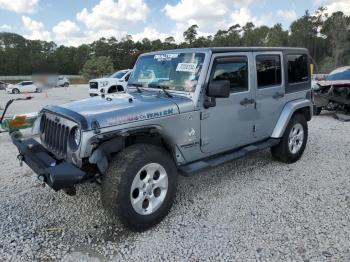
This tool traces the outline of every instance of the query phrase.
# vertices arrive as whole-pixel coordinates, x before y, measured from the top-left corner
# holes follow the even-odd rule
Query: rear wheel
[[[19,89],[15,88],[12,90],[13,95],[14,94],[19,94],[20,93]]]
[[[271,148],[271,152],[274,158],[283,162],[288,163],[293,163],[300,159],[305,149],[307,141],[308,135],[308,129],[307,122],[304,116],[300,114],[297,114],[292,117],[289,123],[279,144]]]
[[[69,87],[69,83],[65,83],[64,86],[65,87]]]
[[[141,231],[153,226],[161,221],[168,213],[172,205],[176,191],[177,177],[177,171],[173,160],[167,152],[162,148],[153,145],[145,144],[137,144],[127,148],[115,156],[111,162],[102,184],[102,202],[108,213],[119,218],[124,225],[132,230]]]

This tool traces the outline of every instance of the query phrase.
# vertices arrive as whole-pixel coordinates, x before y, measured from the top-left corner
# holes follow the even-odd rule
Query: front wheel
[[[289,123],[279,144],[271,148],[271,152],[274,158],[285,163],[293,163],[300,159],[305,149],[307,141],[308,135],[308,129],[307,122],[304,116],[300,114],[297,114],[292,117]]]
[[[15,88],[12,90],[13,95],[14,94],[19,94],[20,93],[19,89]]]
[[[175,196],[177,181],[177,171],[173,160],[168,153],[162,148],[153,145],[145,144],[136,144],[123,150],[112,160],[102,183],[102,202],[108,213],[119,218],[124,225],[134,231],[141,231],[151,227],[161,221],[168,213],[172,205]]]

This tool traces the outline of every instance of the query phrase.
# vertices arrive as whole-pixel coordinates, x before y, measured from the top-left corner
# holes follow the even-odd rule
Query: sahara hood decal
[[[162,117],[169,116],[174,114],[174,108],[170,108],[162,111],[153,112],[136,114],[132,114],[123,116],[118,116],[109,118],[105,121],[110,125],[114,125],[126,123],[131,122],[156,118]]]

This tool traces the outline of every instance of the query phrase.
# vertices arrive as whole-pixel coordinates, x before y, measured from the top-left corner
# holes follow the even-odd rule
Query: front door
[[[203,109],[201,120],[201,150],[206,153],[214,153],[232,149],[251,143],[254,139],[253,134],[255,111],[254,92],[251,86],[250,74],[252,67],[252,53],[232,53],[230,54],[214,54],[211,63],[211,69],[207,78],[207,83],[218,80],[229,80],[231,85],[231,92],[229,98],[217,98],[215,106],[207,109]]]
[[[257,140],[261,140],[270,137],[282,111],[285,101],[284,94],[285,96],[285,91],[283,69],[283,57],[282,52],[274,52],[268,53],[265,52],[261,53],[254,53],[255,74],[256,78],[254,81],[254,85],[256,88],[256,116],[257,118],[255,122],[254,135]]]

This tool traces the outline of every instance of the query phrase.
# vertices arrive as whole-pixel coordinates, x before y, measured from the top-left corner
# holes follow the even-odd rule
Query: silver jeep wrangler
[[[273,156],[284,163],[293,163],[301,157],[307,143],[308,131],[307,121],[312,118],[311,83],[308,50],[298,48],[200,48],[195,49],[169,50],[143,54],[138,59],[128,83],[128,91],[96,97],[57,106],[48,106],[42,109],[33,128],[33,133],[39,135],[41,143],[32,138],[25,140],[12,140],[19,150],[18,158],[23,161],[38,174],[38,178],[55,190],[63,190],[73,196],[76,184],[93,180],[102,184],[102,202],[108,213],[119,218],[122,223],[133,230],[144,230],[161,221],[171,208],[175,194],[178,174],[188,176],[269,147]]]

